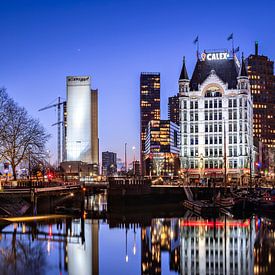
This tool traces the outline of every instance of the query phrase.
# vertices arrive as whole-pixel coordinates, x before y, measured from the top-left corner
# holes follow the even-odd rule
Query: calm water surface
[[[124,215],[117,215],[113,218],[99,219],[90,219],[88,210],[79,218],[69,218],[23,223],[1,223],[0,246],[0,274],[75,274],[79,275],[98,274],[251,274],[275,274],[275,223],[266,218],[254,216],[248,219],[239,220],[225,217],[215,220],[207,220],[193,216],[188,213],[181,217],[169,218],[149,218],[145,212],[143,218],[132,218],[130,223]],[[100,203],[93,209],[102,210]],[[89,202],[94,203],[93,197]]]

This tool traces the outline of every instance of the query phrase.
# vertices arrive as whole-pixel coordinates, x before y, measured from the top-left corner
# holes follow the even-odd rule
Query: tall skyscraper
[[[275,147],[275,86],[274,65],[274,61],[271,61],[268,57],[263,55],[259,55],[258,50],[258,44],[256,41],[255,46],[255,53],[250,55],[246,60],[248,68],[248,76],[251,84],[251,88],[253,99],[253,117],[254,135],[261,142],[269,147]]]
[[[244,60],[243,58],[240,66],[235,56],[230,56],[228,52],[203,52],[200,59],[198,59],[191,79],[190,81],[187,74],[179,79],[180,103],[181,163],[182,172],[192,181],[197,181],[197,179],[205,179],[211,177],[226,179],[243,184],[244,182],[248,183],[249,177],[253,169],[253,109],[250,85]],[[182,71],[186,71],[185,67]]]
[[[91,90],[91,102],[92,122],[91,126],[92,138],[92,145],[91,149],[92,157],[92,163],[94,164],[98,164],[99,162],[99,148],[98,129],[98,91],[97,89],[95,90]]]
[[[66,121],[66,135],[65,139],[66,143],[66,161],[80,161],[92,164],[98,165],[98,130],[97,95],[97,91],[91,90],[91,78],[88,76],[67,76],[67,93],[66,116],[64,121]]]
[[[141,171],[144,175],[144,153],[145,149],[146,131],[148,124],[150,120],[156,120],[160,119],[160,73],[141,73],[140,78],[140,155]]]
[[[176,95],[168,98],[168,119],[172,122],[178,125],[179,125],[179,94]]]

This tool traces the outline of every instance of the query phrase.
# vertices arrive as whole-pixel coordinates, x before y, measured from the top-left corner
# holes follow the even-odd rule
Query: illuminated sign
[[[229,53],[225,52],[208,53],[203,52],[201,55],[202,61],[209,60],[207,61],[222,60],[227,60],[229,57]]]
[[[67,77],[68,81],[80,81],[81,82],[85,81],[89,81],[90,77],[68,77],[68,79]]]

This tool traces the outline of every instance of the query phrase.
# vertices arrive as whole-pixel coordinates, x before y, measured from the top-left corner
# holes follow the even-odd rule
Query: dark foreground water
[[[173,218],[169,217],[154,218],[148,217],[145,210],[143,217],[135,218],[132,214],[130,221],[123,215],[116,214],[112,219],[107,213],[105,220],[99,219],[89,219],[88,211],[79,218],[71,218],[51,219],[33,222],[15,223],[1,223],[0,246],[0,274],[75,274],[79,275],[100,274],[221,274],[275,274],[275,225],[272,220],[254,215],[250,218],[241,220],[226,217],[222,217],[216,220],[209,220],[194,217],[188,212],[181,216]],[[99,204],[96,210],[100,210]]]

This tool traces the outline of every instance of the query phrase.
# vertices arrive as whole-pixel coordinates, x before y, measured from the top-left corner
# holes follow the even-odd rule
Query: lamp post
[[[200,179],[202,179],[203,175],[203,166],[204,168],[203,162],[204,158],[202,152],[200,155]]]
[[[50,160],[51,157],[50,154],[51,153],[50,150],[47,150],[48,164],[50,165],[51,158]]]
[[[132,147],[133,155],[133,167],[132,168],[133,172],[133,176],[137,175],[136,174],[135,167],[135,153],[136,147],[134,146]]]

